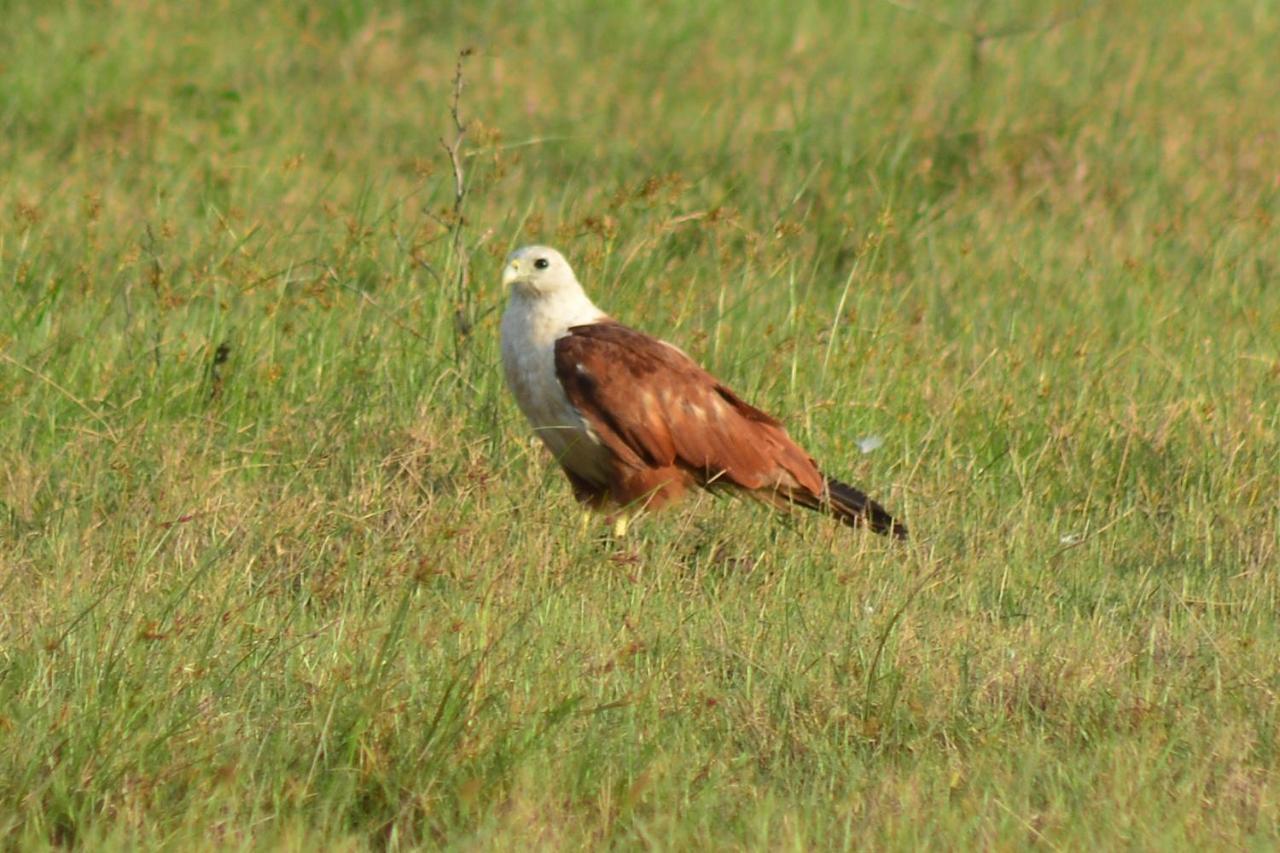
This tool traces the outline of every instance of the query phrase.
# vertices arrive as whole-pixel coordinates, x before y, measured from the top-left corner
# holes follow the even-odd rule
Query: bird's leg
[[[621,540],[625,538],[630,526],[630,517],[625,511],[621,511],[614,517],[612,525],[612,531],[614,538]]]
[[[611,536],[614,540],[621,540],[625,538],[632,525],[632,522],[638,517],[638,513],[633,513],[623,509],[614,513],[610,513],[605,516],[605,522],[609,525]]]

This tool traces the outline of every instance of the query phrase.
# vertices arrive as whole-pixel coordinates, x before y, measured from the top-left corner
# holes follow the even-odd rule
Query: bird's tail
[[[794,494],[789,498],[791,502],[813,509],[826,511],[846,525],[853,527],[866,525],[874,532],[903,540],[907,539],[908,533],[906,526],[894,519],[888,511],[857,488],[825,476],[825,495]]]

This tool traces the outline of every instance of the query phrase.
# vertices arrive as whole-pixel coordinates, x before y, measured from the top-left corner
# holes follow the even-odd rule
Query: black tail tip
[[[878,534],[890,536],[905,542],[909,536],[907,527],[895,519],[881,506],[876,502],[868,500],[868,504],[861,513],[861,517],[870,529]]]
[[[901,541],[907,541],[909,534],[906,525],[898,521],[882,506],[857,489],[828,477],[827,484],[831,511],[843,522],[851,526],[865,525],[878,534],[890,536]]]
[[[878,532],[890,535],[901,541],[906,541],[909,537],[908,529],[905,525],[893,519],[889,519],[889,526],[887,530],[879,530]]]

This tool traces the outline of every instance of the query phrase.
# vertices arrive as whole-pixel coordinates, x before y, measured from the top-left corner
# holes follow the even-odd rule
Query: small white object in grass
[[[1062,535],[1060,539],[1061,544],[1069,546],[1080,544],[1087,536],[1081,532],[1072,532]]]
[[[868,454],[878,449],[884,445],[885,441],[883,437],[878,435],[869,435],[857,440],[857,446],[862,454]]]

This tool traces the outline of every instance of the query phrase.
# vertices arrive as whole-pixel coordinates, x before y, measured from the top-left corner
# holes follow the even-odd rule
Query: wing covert
[[[819,492],[824,484],[812,460],[790,440],[778,421],[746,403],[677,348],[613,321],[572,327],[555,345],[555,372],[570,402],[586,417],[605,444],[624,465],[662,467],[676,465],[691,471],[705,486],[723,479],[747,489],[803,487]]]

